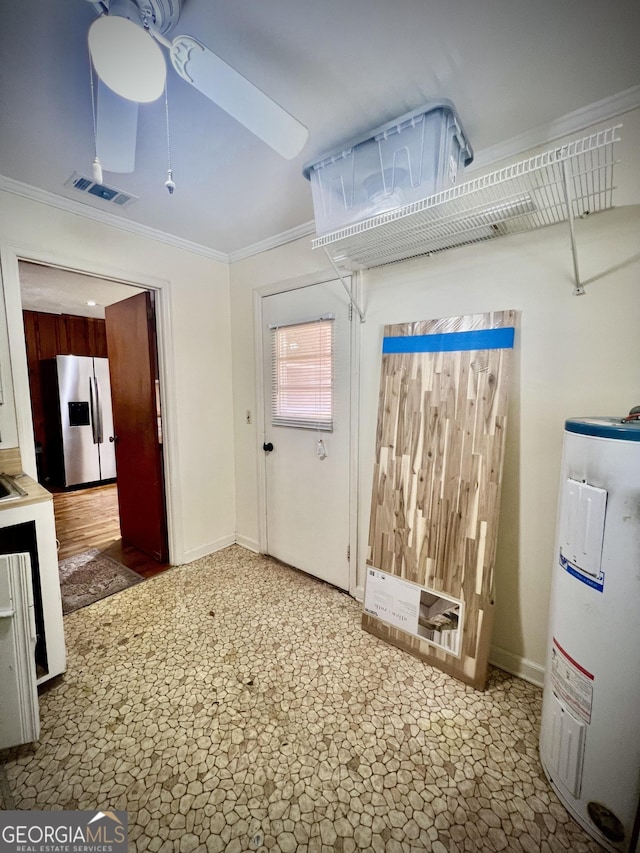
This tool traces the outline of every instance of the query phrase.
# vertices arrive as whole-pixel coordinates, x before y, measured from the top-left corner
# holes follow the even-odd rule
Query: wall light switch
[[[246,410],[245,420],[246,424],[251,424],[252,422],[252,414],[250,410]]]

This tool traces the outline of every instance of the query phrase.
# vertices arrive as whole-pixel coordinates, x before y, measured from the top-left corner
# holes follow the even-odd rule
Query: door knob
[[[116,443],[118,439],[117,436],[110,436],[109,438],[109,442],[112,443]]]
[[[265,452],[269,452],[273,451],[274,447],[272,443],[270,442],[265,442],[267,443],[263,443],[263,449]]]

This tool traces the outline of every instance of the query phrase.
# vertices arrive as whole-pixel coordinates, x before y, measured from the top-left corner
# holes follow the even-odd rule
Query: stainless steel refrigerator
[[[113,479],[116,475],[114,435],[108,358],[67,355],[60,355],[43,363],[43,389],[46,401],[47,453],[52,481],[64,487]]]

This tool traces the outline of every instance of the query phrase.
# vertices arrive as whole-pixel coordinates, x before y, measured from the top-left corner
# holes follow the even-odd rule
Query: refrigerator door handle
[[[92,433],[93,443],[98,444],[98,418],[96,408],[96,399],[97,394],[94,394],[94,378],[90,376],[89,381],[90,414]]]
[[[104,441],[103,430],[102,405],[100,397],[100,389],[97,375],[93,379],[95,386],[96,414],[96,421],[97,443],[101,444]]]

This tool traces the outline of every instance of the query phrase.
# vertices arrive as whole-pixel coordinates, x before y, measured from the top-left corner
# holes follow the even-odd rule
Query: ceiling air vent
[[[127,206],[138,200],[138,197],[131,194],[105,185],[96,183],[91,179],[76,172],[74,172],[70,178],[65,182],[65,186],[72,187],[83,193],[87,193],[102,200],[121,207]]]

